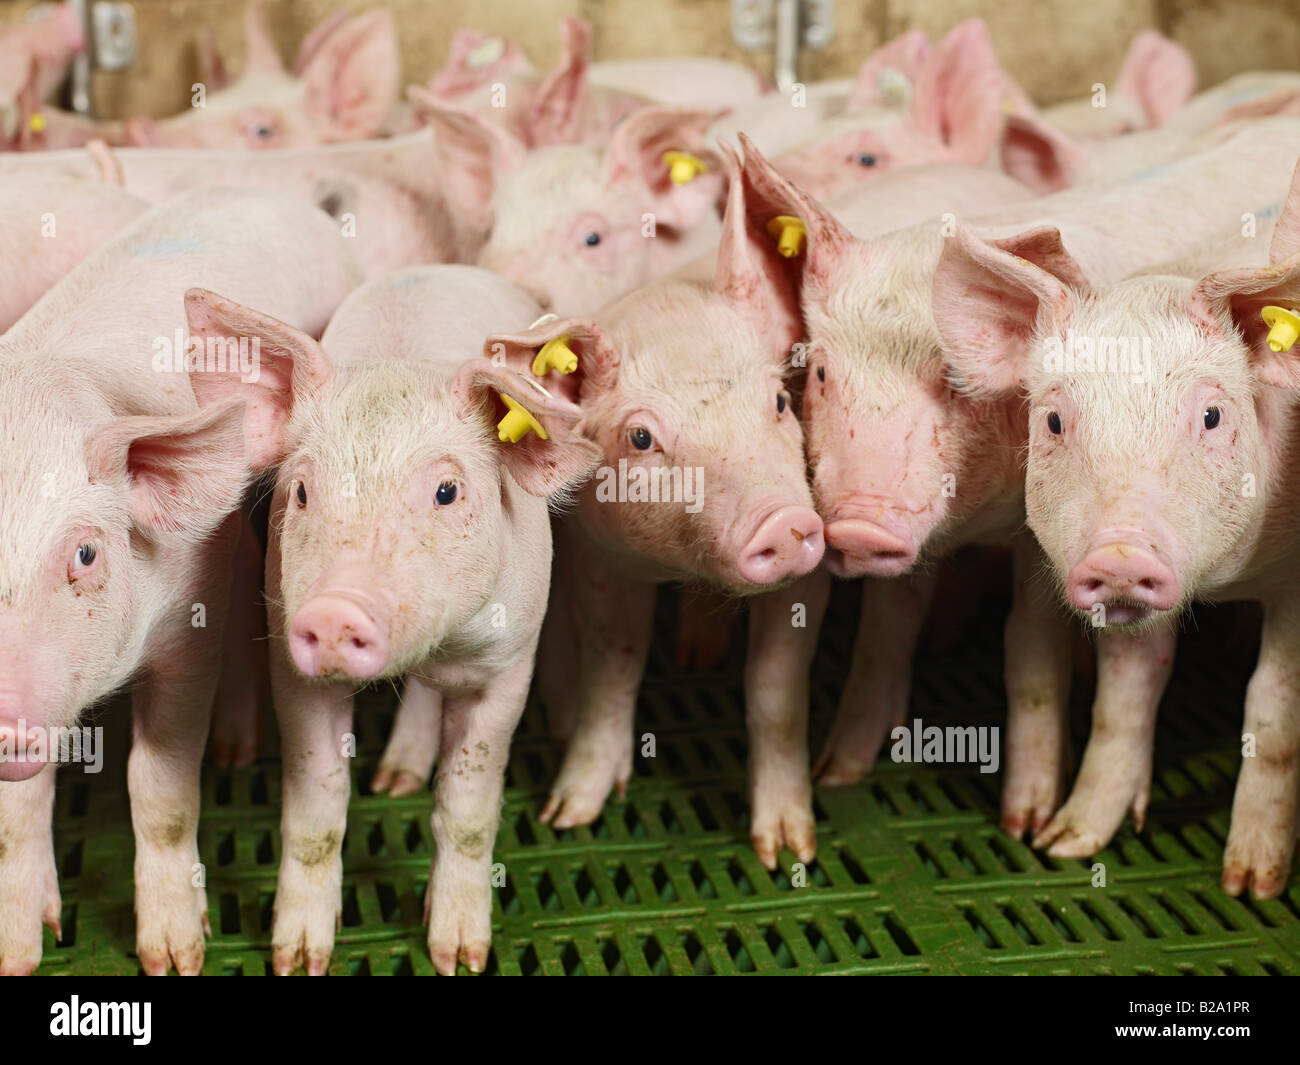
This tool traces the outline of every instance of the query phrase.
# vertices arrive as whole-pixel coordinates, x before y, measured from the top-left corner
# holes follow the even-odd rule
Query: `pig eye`
[[[588,247],[593,247],[598,246],[601,242],[601,235],[595,231],[588,231],[583,238],[584,244]]]
[[[784,390],[780,390],[777,394],[776,401],[776,405],[778,416],[784,413],[789,403],[789,396],[788,392]]]
[[[1051,411],[1047,417],[1047,425],[1050,432],[1054,435],[1061,435],[1063,428],[1061,419],[1059,413],[1055,411]]]
[[[300,480],[296,481],[293,493],[296,499],[299,508],[304,508],[307,504],[307,494],[304,482]]]
[[[653,446],[654,440],[652,435],[648,430],[643,427],[634,427],[629,434],[629,438],[633,446],[638,450],[645,451],[649,449]]]
[[[872,167],[876,165],[878,161],[875,154],[868,152],[861,152],[854,157],[854,161],[860,166],[865,167]]]
[[[453,482],[444,482],[439,485],[435,495],[435,502],[440,506],[447,506],[454,502],[457,497],[458,491],[458,486]]]
[[[68,570],[69,579],[74,580],[86,574],[93,566],[97,558],[97,549],[93,543],[84,543],[78,546],[73,558],[69,565]]]
[[[825,370],[824,366],[819,366],[816,371],[819,382],[825,382]]]
[[[1212,406],[1204,410],[1203,415],[1203,423],[1206,430],[1212,430],[1220,424],[1221,418],[1221,409],[1216,406]]]

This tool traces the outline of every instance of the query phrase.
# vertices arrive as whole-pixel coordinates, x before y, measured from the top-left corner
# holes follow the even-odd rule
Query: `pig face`
[[[1270,350],[1260,311],[1269,303],[1291,307],[1300,296],[1300,238],[1285,217],[1275,233],[1272,266],[1225,271],[1196,281],[1174,276],[1138,276],[1104,291],[1091,291],[1059,243],[1051,254],[1021,256],[963,233],[945,253],[934,291],[941,324],[968,387],[988,395],[1024,388],[1030,401],[1026,506],[1029,523],[1047,553],[1067,603],[1099,624],[1138,627],[1174,614],[1205,587],[1229,582],[1254,551],[1277,485],[1275,463],[1297,380],[1293,357]],[[953,303],[959,286],[968,299]],[[1293,191],[1288,216],[1300,200]]]
[[[0,513],[0,733],[0,748],[23,745],[24,728],[71,727],[82,709],[118,689],[138,666],[155,622],[164,641],[166,625],[189,625],[189,601],[174,615],[159,612],[185,585],[165,569],[187,543],[200,544],[237,505],[243,482],[240,410],[229,405],[181,417],[105,417],[92,397],[76,394],[47,370],[10,362],[0,373],[0,408],[4,413],[6,457],[0,469],[0,489],[6,502]],[[40,762],[5,761],[0,756],[0,780],[25,779],[41,769]]]
[[[623,121],[607,148],[561,144],[530,151],[500,128],[421,97],[424,114],[436,125],[439,150],[444,153],[451,178],[447,193],[461,214],[475,220],[486,237],[477,263],[514,281],[547,310],[561,314],[587,313],[706,249],[716,235],[716,204],[720,191],[716,157],[701,146],[712,113],[648,107]],[[692,153],[711,169],[680,185],[673,183],[664,155],[670,149]]]
[[[578,357],[578,369],[567,377],[550,370],[547,386],[571,396],[583,412],[578,431],[598,445],[604,457],[595,479],[580,492],[579,517],[589,533],[611,551],[632,556],[664,577],[709,581],[740,595],[758,591],[811,571],[822,557],[821,522],[811,510],[798,420],[783,375],[799,329],[798,316],[767,237],[749,232],[737,163],[728,155],[728,166],[735,169],[714,287],[684,282],[662,282],[629,295],[608,308],[599,325],[589,320],[562,320],[521,335],[489,338],[484,351],[528,367],[545,344],[561,336]]]
[[[931,53],[922,38],[911,39],[905,35],[865,62],[847,114],[820,125],[805,141],[777,160],[778,167],[808,194],[824,199],[889,169],[945,162],[983,165],[994,153],[1003,131],[1003,77],[983,21],[971,19],[952,30]]]
[[[186,301],[193,333],[232,328],[261,337],[263,360],[271,359],[265,385],[245,386],[236,378],[200,382],[201,403],[242,388],[251,397],[247,434],[263,443],[253,454],[262,464],[280,458],[272,507],[277,532],[280,599],[293,663],[307,676],[361,680],[400,675],[423,662],[502,594],[498,583],[511,543],[509,483],[541,498],[558,495],[585,477],[594,463],[596,451],[569,431],[579,412],[521,376],[475,358],[452,380],[435,367],[405,360],[350,365],[334,371],[315,341],[274,320],[196,290]],[[532,432],[514,444],[500,440],[496,425],[507,412],[501,394],[521,402],[547,431],[547,440]]]
[[[140,146],[222,149],[276,149],[364,139],[381,134],[386,118],[399,97],[400,64],[391,12],[382,9],[349,19],[334,20],[308,38],[293,72],[284,69],[268,32],[261,4],[247,7],[247,57],[242,75],[229,86],[217,89],[209,86],[203,106],[164,120],[134,119],[127,124],[127,142]]]
[[[801,410],[814,498],[825,526],[827,567],[839,577],[897,576],[911,571],[924,556],[940,557],[975,525],[999,526],[1018,505],[1016,421],[1013,405],[975,400],[955,388],[934,327],[929,292],[942,235],[918,228],[875,242],[858,241],[819,204],[784,178],[746,142],[744,176],[754,190],[748,206],[755,229],[784,214],[801,219],[807,230],[807,248],[796,258],[807,341],[807,372]]]

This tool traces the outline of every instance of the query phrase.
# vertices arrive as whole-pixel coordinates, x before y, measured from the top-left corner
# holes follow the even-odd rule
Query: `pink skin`
[[[238,404],[198,411],[188,375],[155,370],[153,341],[184,326],[180,311],[185,279],[207,280],[264,299],[305,328],[319,329],[358,275],[346,245],[319,212],[291,201],[216,190],[184,197],[144,216],[86,258],[1,338],[0,407],[7,430],[0,473],[7,505],[0,517],[3,566],[4,608],[0,612],[0,676],[5,677],[5,719],[71,727],[82,711],[132,681],[135,728],[127,775],[135,834],[137,950],[146,973],[197,973],[203,961],[207,898],[192,885],[199,798],[199,768],[218,671],[240,497],[247,479]],[[0,972],[31,972],[40,961],[42,923],[57,922],[59,907],[49,816],[54,771],[47,769],[26,780],[0,784]],[[206,606],[205,626],[190,623],[196,602]]]
[[[47,146],[47,134],[32,128],[31,118],[38,114],[46,117],[66,114],[44,107],[44,101],[63,79],[75,57],[85,50],[85,41],[79,18],[68,4],[56,6],[49,17],[5,27],[0,34],[0,150],[30,150]]]
[[[428,894],[429,952],[438,972],[483,971],[490,942],[491,859],[511,735],[523,709],[548,590],[550,527],[546,499],[571,488],[594,468],[597,450],[572,432],[578,409],[535,388],[528,379],[477,356],[490,321],[533,321],[538,308],[508,282],[472,267],[418,267],[370,283],[349,296],[319,343],[279,322],[206,292],[191,292],[186,303],[192,330],[199,334],[253,333],[276,355],[263,381],[249,385],[235,375],[206,379],[197,391],[200,403],[220,405],[234,395],[248,399],[246,430],[257,465],[279,464],[267,558],[267,587],[272,643],[271,678],[285,761],[283,851],[272,936],[273,967],[278,974],[327,972],[340,907],[341,845],[346,825],[353,693],[368,680],[408,677],[395,736],[414,745],[407,758],[444,756],[436,783],[432,826],[437,845]],[[497,437],[501,393],[520,399],[548,433],[507,444]],[[404,783],[403,762],[387,757],[377,784],[394,788]]]
[[[398,101],[400,88],[400,59],[392,13],[382,8],[343,20],[330,20],[318,34],[309,35],[292,73],[285,70],[268,31],[264,4],[253,1],[246,6],[246,60],[240,77],[224,87],[208,87],[203,107],[163,120],[133,118],[126,126],[127,141],[133,146],[223,149],[266,149],[296,147],[369,139],[382,133],[390,111]]]
[[[828,569],[844,575],[902,576],[968,543],[1007,542],[1021,526],[1024,484],[1019,459],[1026,436],[1022,400],[1013,390],[996,394],[953,388],[961,373],[953,369],[934,325],[937,316],[945,339],[976,328],[955,313],[970,299],[968,283],[935,276],[946,241],[935,227],[919,228],[876,240],[858,240],[808,196],[771,172],[772,203],[756,224],[776,213],[797,214],[808,225],[809,252],[801,258],[802,304],[810,343],[803,412],[815,496],[826,527]],[[1186,223],[1227,184],[1264,210],[1280,196],[1288,151],[1280,127],[1245,129],[1213,151],[1170,166],[1169,172],[1132,185],[1066,192],[1027,208],[1011,207],[986,215],[986,230],[1014,234],[1045,217],[1067,230],[1078,276],[1117,279],[1160,257],[1192,251],[1223,221],[1208,218],[1201,229]],[[1051,815],[1061,795],[1065,746],[1062,666],[1069,630],[1037,596],[1016,594],[1022,616],[1008,623],[1018,632],[1042,625],[1045,640],[1043,665],[1026,656],[1008,656],[1012,750],[1044,752],[1042,759],[1007,772],[1018,784],[1005,793],[1004,822],[1011,831],[1040,827]],[[856,780],[877,754],[874,742],[884,727],[854,723],[860,715],[897,716],[898,697],[863,702],[848,694],[833,742],[820,759],[823,780]],[[1005,240],[1008,253],[1037,262],[1061,262],[1060,238],[1052,231],[1030,231]],[[898,679],[878,686],[881,692],[905,691],[907,655],[889,660]],[[869,661],[874,648],[862,647],[863,661]]]
[[[960,312],[944,314],[956,357],[972,387],[986,392],[1024,388],[1030,399],[1026,513],[1067,603],[1104,627],[1093,735],[1072,798],[1034,840],[1063,856],[1084,856],[1105,845],[1130,808],[1140,826],[1147,801],[1155,711],[1172,663],[1174,622],[1191,599],[1260,599],[1266,612],[1259,662],[1247,690],[1244,738],[1258,749],[1245,751],[1224,859],[1224,891],[1273,898],[1286,887],[1294,844],[1300,769],[1300,694],[1293,665],[1300,645],[1300,616],[1292,604],[1299,511],[1295,470],[1283,442],[1293,433],[1299,377],[1293,353],[1271,351],[1260,312],[1265,305],[1292,306],[1300,297],[1300,175],[1296,176],[1273,237],[1267,266],[1256,265],[1263,249],[1236,234],[1185,262],[1104,288],[1081,284],[1068,255],[1039,266],[964,236],[944,255],[969,296]],[[1128,373],[1083,373],[1045,359],[1053,337],[1150,336],[1149,365],[1141,382]],[[954,294],[936,280],[936,301]]]

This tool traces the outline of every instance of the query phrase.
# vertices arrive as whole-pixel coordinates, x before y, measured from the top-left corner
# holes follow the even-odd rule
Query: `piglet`
[[[248,398],[246,431],[260,465],[278,464],[267,563],[272,685],[284,755],[283,847],[272,935],[274,971],[326,972],[341,907],[341,846],[347,820],[353,693],[372,680],[407,678],[399,716],[426,726],[416,740],[440,756],[432,823],[436,848],[426,900],[429,952],[439,972],[453,974],[459,961],[476,973],[484,968],[490,941],[490,868],[510,739],[524,707],[549,586],[552,544],[546,499],[564,495],[592,471],[598,449],[572,431],[580,411],[523,376],[478,356],[492,323],[535,320],[538,308],[511,283],[473,267],[442,266],[408,270],[368,283],[343,303],[319,344],[302,331],[206,291],[191,291],[186,300],[191,329],[198,336],[258,336],[272,367],[252,386],[234,374],[195,381],[200,403],[222,409],[231,395]]]
[[[1155,711],[1171,666],[1173,629],[1192,600],[1259,600],[1265,612],[1259,662],[1246,690],[1243,758],[1224,857],[1222,885],[1229,894],[1276,898],[1287,884],[1294,846],[1300,770],[1300,689],[1294,664],[1300,656],[1300,465],[1293,442],[1300,425],[1300,371],[1295,344],[1300,303],[1300,170],[1263,263],[1263,236],[1229,241],[1188,261],[1107,286],[1091,285],[1054,230],[1041,231],[1034,244],[1052,254],[1020,257],[964,231],[946,250],[935,285],[936,315],[955,366],[971,393],[995,398],[1028,395],[1027,517],[1050,562],[1051,576],[1068,606],[1097,630],[1112,667],[1103,673],[1091,739],[1071,798],[1034,841],[1061,856],[1088,856],[1106,844],[1130,808],[1140,826],[1150,790]],[[1124,685],[1129,702],[1118,705],[1106,698],[1108,685]]]
[[[83,711],[133,681],[134,732],[127,775],[135,840],[136,950],[146,973],[197,973],[203,964],[207,895],[195,884],[200,764],[218,672],[239,501],[248,478],[241,402],[198,410],[190,381],[231,362],[249,379],[270,372],[250,346],[229,335],[189,360],[184,335],[183,294],[190,281],[214,284],[262,302],[306,331],[317,331],[360,276],[345,242],[319,211],[295,201],[231,190],[214,190],[183,196],[146,214],[85,259],[0,339],[0,499],[0,764],[0,973],[30,973],[41,959],[41,923],[59,932],[60,901],[51,835],[55,773],[39,743],[49,728],[73,726]]]

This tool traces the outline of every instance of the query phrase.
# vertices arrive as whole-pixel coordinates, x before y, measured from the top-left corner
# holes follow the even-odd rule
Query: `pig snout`
[[[17,782],[29,779],[41,771],[46,764],[44,760],[32,760],[26,754],[28,746],[35,741],[37,732],[42,728],[42,722],[33,718],[32,713],[22,710],[22,702],[15,693],[0,692],[0,782]]]
[[[827,548],[827,566],[834,575],[842,577],[880,576],[884,577],[901,575],[911,568],[917,559],[918,550],[907,536],[866,519],[844,518],[829,522],[825,529]]]
[[[761,521],[756,532],[741,550],[737,559],[737,569],[743,580],[756,585],[771,585],[806,574],[816,568],[822,558],[825,546],[822,523],[815,511],[803,506],[785,506],[777,509]]]
[[[358,680],[369,680],[381,674],[389,662],[389,649],[387,636],[370,611],[351,598],[338,594],[321,594],[312,598],[297,611],[290,626],[289,637],[290,652],[296,666],[305,675],[315,677],[342,675]]]
[[[1089,611],[1099,604],[1105,605],[1107,623],[1122,624],[1140,621],[1153,612],[1170,610],[1179,604],[1181,593],[1179,582],[1173,570],[1150,550],[1136,545],[1128,538],[1102,538],[1101,546],[1094,546],[1067,575],[1067,594],[1072,605],[1078,610]]]

